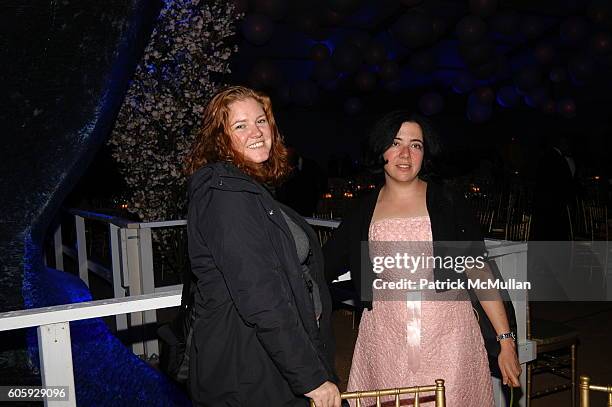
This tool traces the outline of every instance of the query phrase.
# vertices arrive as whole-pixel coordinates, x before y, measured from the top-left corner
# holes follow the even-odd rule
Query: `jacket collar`
[[[247,175],[230,162],[218,162],[209,164],[204,167],[209,167],[212,171],[211,184],[211,188],[228,191],[241,192],[248,192],[260,194],[264,192],[264,188],[252,178]]]

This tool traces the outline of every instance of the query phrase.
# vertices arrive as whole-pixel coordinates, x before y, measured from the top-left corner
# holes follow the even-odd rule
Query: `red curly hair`
[[[223,89],[216,93],[206,106],[203,115],[203,122],[190,151],[186,157],[185,173],[189,176],[206,164],[221,161],[228,161],[259,182],[271,184],[278,184],[290,171],[287,151],[273,116],[270,98],[265,94],[243,86],[232,86]],[[272,137],[272,144],[269,157],[265,162],[258,164],[247,161],[242,155],[233,149],[230,134],[229,120],[230,104],[231,103],[251,98],[259,103],[263,109],[271,129]]]

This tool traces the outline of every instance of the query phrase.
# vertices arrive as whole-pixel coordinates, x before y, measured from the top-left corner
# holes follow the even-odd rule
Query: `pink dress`
[[[485,407],[494,405],[491,379],[485,347],[476,318],[466,292],[462,290],[451,290],[437,294],[431,290],[418,293],[413,293],[374,289],[372,311],[365,310],[361,320],[353,357],[347,390],[351,391],[429,385],[433,385],[436,379],[445,379],[447,407]],[[415,256],[433,256],[431,228],[428,216],[407,218],[390,218],[372,222],[369,232],[370,256],[391,256],[411,250]],[[425,278],[433,280],[433,268],[420,267],[410,274],[405,270],[387,269],[377,276],[384,281],[398,281],[402,277],[413,279]],[[402,405],[412,404],[410,396],[403,396]],[[375,399],[367,400],[363,405],[373,405]],[[432,400],[433,396],[426,398],[421,397],[421,401]],[[393,405],[390,397],[385,405]],[[437,296],[435,301],[430,300],[433,295]]]

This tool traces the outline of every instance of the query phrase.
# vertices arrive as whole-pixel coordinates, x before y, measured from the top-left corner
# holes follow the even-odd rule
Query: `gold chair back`
[[[607,407],[612,407],[612,385],[604,386],[599,386],[590,384],[590,378],[587,376],[580,376],[580,382],[579,386],[580,392],[580,407],[590,407],[590,391],[598,391],[607,393],[608,397],[607,402]]]
[[[400,407],[400,395],[407,394],[414,394],[414,406],[419,407],[421,404],[420,395],[423,393],[434,393],[434,397],[435,407],[446,407],[445,394],[445,389],[444,380],[440,379],[435,380],[435,385],[388,389],[351,392],[346,392],[341,394],[342,399],[351,400],[355,400],[357,407],[365,407],[362,403],[364,398],[376,398],[376,407],[382,407],[382,402],[381,398],[387,396],[394,396],[394,402],[396,407]],[[311,399],[310,404],[311,407],[316,407],[315,403]]]

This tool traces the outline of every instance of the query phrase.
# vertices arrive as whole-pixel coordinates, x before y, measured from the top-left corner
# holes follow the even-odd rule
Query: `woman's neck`
[[[387,179],[383,188],[382,189],[380,198],[386,200],[393,200],[391,201],[410,199],[424,192],[427,184],[419,178],[415,178],[413,181],[407,182],[400,182],[393,180]]]

